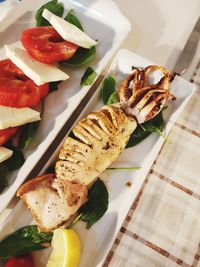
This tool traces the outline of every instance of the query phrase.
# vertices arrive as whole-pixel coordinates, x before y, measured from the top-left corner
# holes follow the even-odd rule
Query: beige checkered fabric
[[[169,136],[170,143],[165,143],[151,169],[142,187],[125,220],[102,267],[167,267],[184,266],[191,267],[200,266],[200,62],[190,82],[197,83],[198,88],[185,109],[175,124]]]

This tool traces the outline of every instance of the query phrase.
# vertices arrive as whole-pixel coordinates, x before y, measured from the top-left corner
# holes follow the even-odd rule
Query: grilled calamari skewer
[[[119,95],[121,106],[125,113],[130,116],[134,116],[137,120],[139,124],[143,123],[151,119],[157,115],[161,111],[165,104],[167,99],[175,100],[175,98],[169,91],[171,83],[174,78],[174,74],[172,74],[162,67],[154,65],[153,66],[149,66],[144,69],[141,69],[133,67],[133,73],[128,76],[121,84],[119,88]],[[148,79],[149,74],[154,71],[159,71],[163,73],[163,76],[158,83],[149,86]]]
[[[126,145],[131,135],[137,127],[138,122],[140,123],[150,119],[160,112],[165,102],[169,98],[175,99],[169,92],[170,83],[173,78],[172,74],[168,72],[163,68],[155,66],[150,66],[142,70],[134,67],[133,74],[129,75],[120,85],[119,90],[120,104],[107,106],[103,107],[99,110],[90,114],[76,125],[73,130],[74,137],[67,137],[59,154],[59,159],[56,163],[56,174],[51,174],[47,176],[38,177],[26,183],[19,190],[17,194],[22,198],[26,205],[31,210],[33,217],[37,220],[39,230],[46,231],[50,231],[62,224],[74,214],[87,199],[87,186],[94,182],[101,172],[105,170],[119,155]],[[164,75],[156,85],[149,85],[147,79],[150,72],[157,69],[161,70]],[[55,203],[59,207],[55,209]],[[36,207],[39,203],[39,209]]]

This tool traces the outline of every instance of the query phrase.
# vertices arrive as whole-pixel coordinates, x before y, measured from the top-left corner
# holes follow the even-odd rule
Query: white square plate
[[[99,176],[106,183],[109,193],[109,207],[105,215],[95,224],[88,231],[84,222],[79,222],[74,226],[80,237],[82,245],[82,254],[79,267],[101,267],[108,252],[124,220],[126,215],[138,193],[152,164],[156,157],[164,141],[163,137],[153,134],[136,146],[124,150],[117,160],[111,166],[124,166],[131,167],[138,166],[142,168],[137,171],[105,171]],[[168,135],[176,119],[187,103],[195,90],[194,86],[180,77],[176,77],[172,84],[171,92],[177,97],[176,101],[167,103],[168,107],[163,113],[166,125],[163,134]],[[125,78],[131,70],[131,66],[137,66],[144,67],[153,63],[127,50],[120,50],[115,58],[108,73],[116,77],[118,82]],[[6,221],[2,224],[1,229],[0,239],[17,229],[28,224],[34,223],[30,214],[23,206],[21,200],[14,210],[10,215]],[[100,108],[103,104],[100,98],[100,87],[90,100],[80,116],[75,123],[90,112]],[[48,250],[34,253],[37,267],[41,267],[45,266],[46,259],[49,251]],[[62,143],[51,157],[43,169],[42,174],[51,163],[55,161]],[[131,183],[131,187],[126,186],[127,181]]]
[[[87,67],[85,64],[83,67],[66,69],[71,79],[60,83],[59,90],[48,95],[45,100],[45,107],[43,117],[38,131],[30,147],[25,152],[25,156],[26,160],[23,166],[18,170],[14,172],[8,177],[9,185],[0,196],[0,212],[6,207],[14,195],[16,191],[26,178],[60,131],[73,112],[90,89],[90,85],[80,89],[80,81],[83,74]],[[82,23],[86,33],[95,39],[98,39],[97,52],[96,58],[89,64],[96,72],[99,75],[109,60],[113,55],[127,35],[130,30],[130,24],[122,14],[115,3],[109,0],[99,0],[95,1],[91,0],[79,1],[74,0],[72,1],[64,1],[66,8],[73,9]],[[5,59],[5,53],[3,45],[15,42],[19,40],[23,29],[36,26],[34,16],[35,12],[45,1],[40,0],[30,1],[25,0],[14,5],[12,13],[22,12],[23,16],[14,22],[13,17],[9,15],[6,18],[6,23],[13,22],[5,31],[0,34],[0,59]],[[6,12],[0,3],[0,18],[2,13]]]

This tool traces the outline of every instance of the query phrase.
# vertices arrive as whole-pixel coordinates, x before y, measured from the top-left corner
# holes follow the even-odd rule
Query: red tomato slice
[[[19,108],[26,107],[30,107],[34,106],[38,104],[41,98],[48,94],[49,85],[45,84],[41,86],[38,86],[29,78],[16,66],[8,59],[0,61],[0,105],[14,107]]]
[[[35,266],[34,261],[31,255],[29,254],[23,254],[25,255],[10,258],[3,266],[4,267],[33,267]]]
[[[41,62],[46,63],[52,63],[57,62],[71,58],[77,50],[78,46],[69,42],[64,40],[52,26],[48,26],[44,27],[37,27],[28,29],[23,32],[21,40],[23,45],[30,55],[35,59]]]
[[[9,128],[1,130],[0,131],[0,146],[2,146],[4,144],[13,136],[19,131],[20,127],[12,127],[14,128]]]

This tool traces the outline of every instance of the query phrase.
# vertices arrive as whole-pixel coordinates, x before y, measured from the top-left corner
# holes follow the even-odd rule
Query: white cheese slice
[[[29,108],[15,108],[3,106],[0,106],[0,129],[5,129],[11,127],[19,126],[28,123],[40,120],[40,113],[36,111]]]
[[[97,44],[97,42],[91,38],[85,33],[79,29],[79,28],[74,25],[55,15],[48,10],[46,9],[45,8],[42,14],[42,15],[54,28],[61,36],[63,39],[79,46],[84,48],[88,48],[88,49]]]
[[[6,160],[12,156],[13,152],[13,151],[4,147],[0,146],[0,163]]]
[[[16,47],[12,45],[5,45],[6,55],[15,65],[19,68],[31,79],[38,85],[42,85],[42,84],[55,81],[59,81],[68,79],[69,77],[67,74],[54,65],[46,64],[40,62],[32,58],[25,50],[18,47]]]

